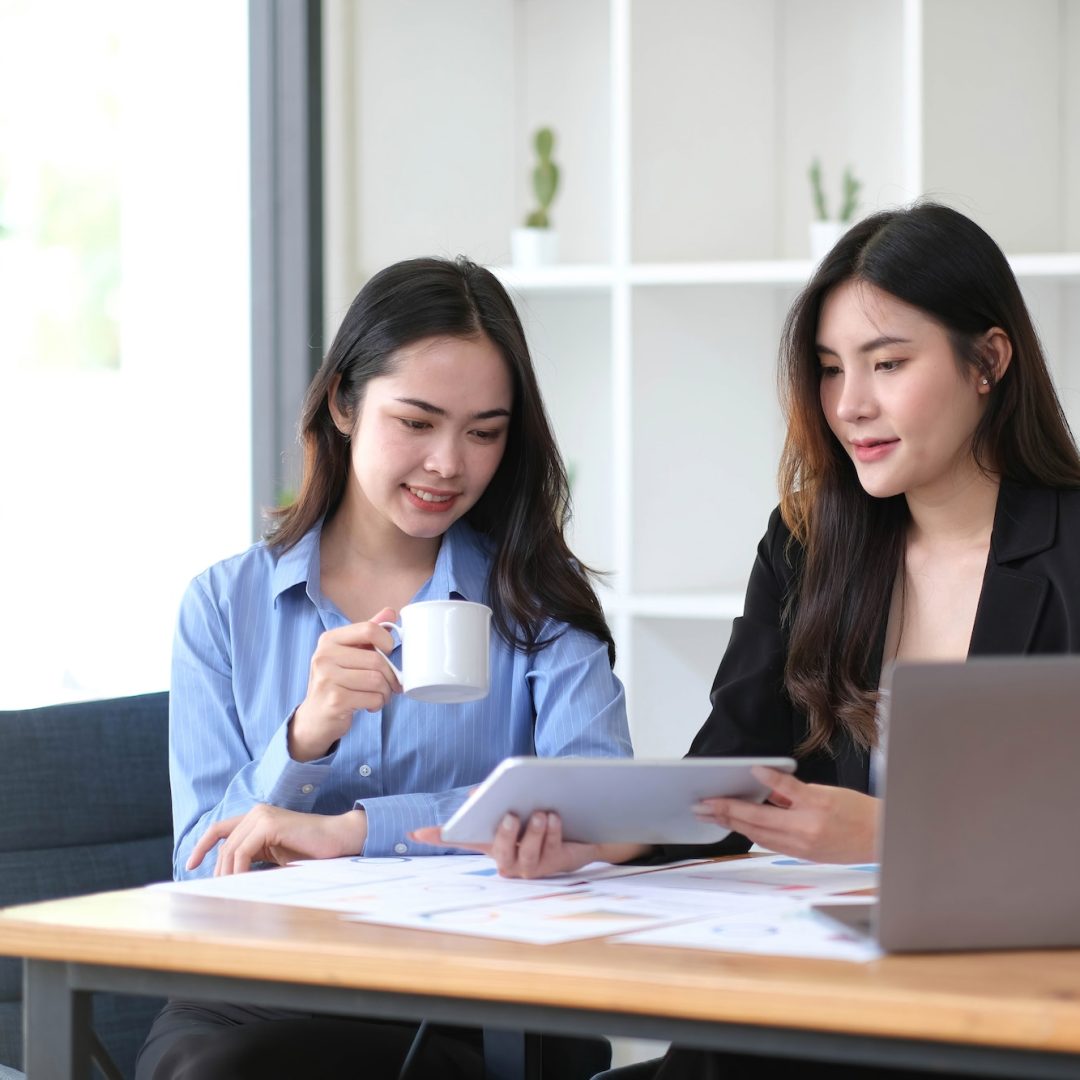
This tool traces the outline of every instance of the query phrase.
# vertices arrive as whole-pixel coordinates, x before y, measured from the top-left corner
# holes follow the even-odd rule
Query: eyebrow
[[[898,344],[911,344],[911,339],[893,336],[883,335],[860,346],[857,351],[864,354],[873,352],[880,348]],[[816,351],[820,354],[835,356],[839,355],[836,351],[819,342],[815,344]]]
[[[407,398],[396,398],[395,400],[403,404],[409,405],[429,414],[444,417],[448,415],[446,410],[433,404],[419,399]],[[503,408],[496,408],[475,413],[469,418],[473,420],[486,420],[510,416],[510,411]]]

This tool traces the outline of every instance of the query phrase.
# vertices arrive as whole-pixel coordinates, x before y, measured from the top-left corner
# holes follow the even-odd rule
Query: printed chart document
[[[747,901],[740,911],[733,906],[710,912],[706,917],[648,928],[612,938],[617,943],[691,948],[867,962],[883,955],[879,945],[813,912],[810,903],[827,897],[834,903],[866,903],[866,897],[876,892],[878,869],[877,864],[853,865],[818,864],[775,854],[753,859],[701,864],[676,868],[640,880],[640,889],[651,892],[688,891],[722,897],[729,904],[736,898]]]
[[[498,938],[540,945],[604,936],[619,944],[643,944],[864,961],[881,955],[876,947],[811,913],[809,901],[866,896],[877,888],[877,866],[827,866],[772,854],[728,861],[697,861],[658,867],[591,865],[571,874],[531,881],[499,877],[493,860],[479,856],[357,857],[297,863],[284,868],[150,886],[177,893],[328,909],[348,919],[416,929]]]
[[[645,929],[612,938],[615,943],[674,947],[865,962],[882,957],[883,951],[873,942],[848,932],[841,927],[832,928],[804,905],[783,902],[763,905],[755,910],[711,916],[707,918]]]
[[[687,863],[660,868],[637,879],[642,888],[748,895],[757,898],[780,898],[804,901],[816,901],[842,894],[876,894],[878,875],[878,864],[844,865],[815,863],[782,855],[765,855],[744,859]]]
[[[483,855],[367,858],[358,856],[327,860],[307,860],[283,867],[227,876],[156,884],[150,887],[188,894],[333,910],[353,916],[403,916],[449,906],[512,903],[531,897],[582,886],[592,874],[601,880],[612,872],[631,873],[634,869],[597,863],[569,875],[540,880],[507,879],[499,876],[493,860]]]

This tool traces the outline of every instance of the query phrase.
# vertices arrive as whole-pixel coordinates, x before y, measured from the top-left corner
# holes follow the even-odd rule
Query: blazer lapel
[[[1034,634],[1048,589],[1047,579],[997,566],[988,566],[969,648],[969,655],[1024,655],[1030,651]]]
[[[1025,488],[1003,481],[1000,490],[987,566],[969,648],[969,655],[1015,655],[1029,652],[1048,589],[1046,577],[1018,568],[1015,564],[1050,547],[1056,538],[1058,508],[1057,491],[1043,488]]]

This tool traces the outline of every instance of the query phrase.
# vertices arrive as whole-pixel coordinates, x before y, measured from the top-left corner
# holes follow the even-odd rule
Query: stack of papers
[[[605,936],[618,944],[638,944],[861,961],[881,956],[878,946],[812,913],[809,903],[849,898],[858,903],[877,890],[877,865],[827,865],[776,855],[721,861],[698,861],[657,868],[592,864],[572,874],[531,881],[499,877],[493,860],[480,855],[377,858],[354,857],[297,863],[280,869],[150,886],[173,892],[326,909],[358,921],[543,944]]]

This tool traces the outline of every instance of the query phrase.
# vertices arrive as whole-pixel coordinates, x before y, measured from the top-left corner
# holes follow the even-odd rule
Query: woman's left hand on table
[[[198,840],[187,863],[188,871],[197,867],[214,845],[221,842],[213,876],[221,876],[249,871],[255,862],[270,862],[282,865],[298,859],[329,858],[360,854],[366,841],[366,814],[358,808],[335,816],[289,810],[266,804],[259,804],[245,814],[213,823]]]

